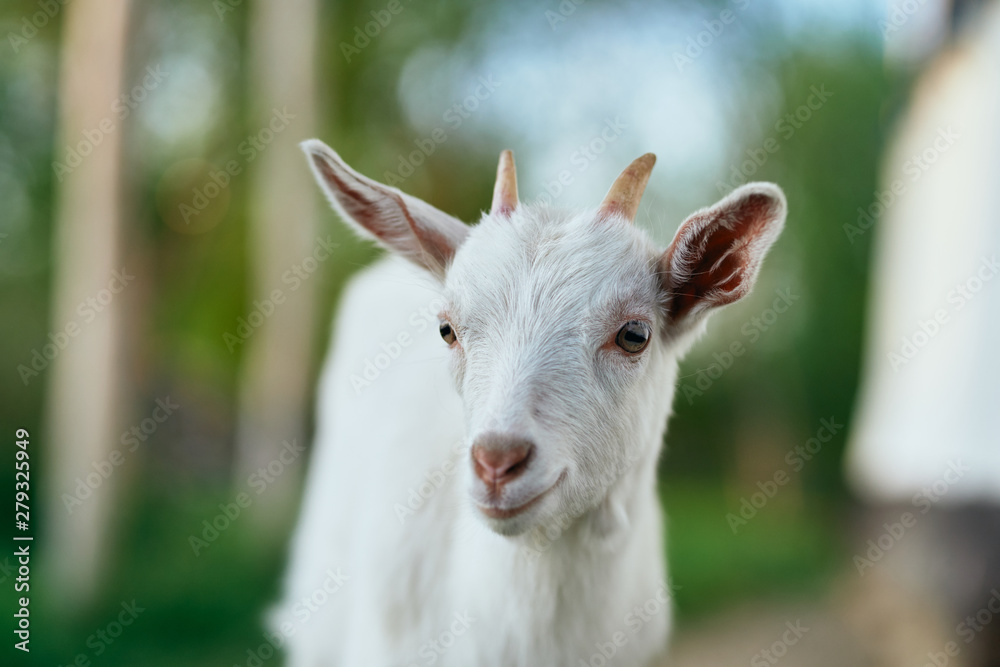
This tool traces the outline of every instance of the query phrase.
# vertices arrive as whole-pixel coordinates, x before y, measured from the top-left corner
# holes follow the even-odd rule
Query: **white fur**
[[[656,492],[656,466],[673,394],[678,360],[704,321],[689,322],[684,336],[675,336],[665,315],[666,295],[659,267],[663,254],[631,223],[520,205],[509,219],[486,215],[459,247],[441,285],[429,274],[398,259],[379,262],[356,277],[346,291],[320,390],[317,438],[300,522],[295,534],[284,600],[271,625],[285,634],[292,667],[412,665],[475,666],[576,666],[624,636],[612,665],[645,665],[665,648],[671,614],[669,602],[652,615],[635,611],[665,593],[663,519]],[[469,443],[485,431],[511,433],[535,442],[537,455],[508,491],[512,507],[552,487],[538,504],[510,520],[487,519],[475,506],[482,493],[470,466]],[[623,323],[634,318],[652,323],[650,347],[634,358],[607,344]],[[357,388],[351,383],[401,332],[413,338],[369,386]],[[439,337],[436,306],[441,306],[458,333],[459,346],[451,350]],[[335,593],[316,594],[337,569],[348,578]],[[429,496],[417,510],[399,518],[413,491]],[[441,652],[427,643],[453,632],[456,639]],[[299,601],[312,597],[312,609]]]

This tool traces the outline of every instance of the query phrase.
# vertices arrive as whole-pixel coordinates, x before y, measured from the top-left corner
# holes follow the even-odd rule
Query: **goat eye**
[[[624,351],[634,354],[640,352],[647,346],[650,336],[650,330],[647,323],[639,321],[631,321],[624,325],[619,331],[616,337],[616,344]]]
[[[446,321],[442,321],[439,326],[440,333],[443,339],[449,346],[456,342],[457,338],[452,325]]]

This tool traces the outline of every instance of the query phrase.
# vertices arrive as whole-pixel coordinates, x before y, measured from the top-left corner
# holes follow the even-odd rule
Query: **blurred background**
[[[350,235],[322,200],[296,144],[317,135],[356,168],[470,222],[488,207],[498,152],[511,147],[517,156],[521,197],[568,207],[596,206],[619,170],[647,150],[659,158],[637,222],[665,246],[684,217],[750,179],[778,182],[791,204],[788,223],[750,297],[712,318],[708,333],[684,363],[660,468],[669,528],[666,550],[678,612],[673,665],[994,665],[992,600],[999,611],[1000,441],[997,338],[1000,304],[995,253],[1000,249],[1000,27],[995,3],[936,0],[715,0],[648,3],[569,0],[482,2],[271,0],[5,0],[0,9],[0,424],[4,497],[15,495],[16,429],[30,433],[30,528],[4,521],[4,536],[32,534],[30,655],[13,649],[15,546],[0,550],[8,665],[280,665],[280,656],[261,651],[264,611],[276,597],[311,441],[314,385],[344,280],[379,253]],[[789,644],[788,626],[809,628]]]

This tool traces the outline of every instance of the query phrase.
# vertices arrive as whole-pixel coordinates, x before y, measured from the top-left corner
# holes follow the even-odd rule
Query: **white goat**
[[[709,311],[749,293],[764,255],[783,227],[786,205],[781,189],[769,183],[748,184],[684,222],[667,251],[659,250],[632,222],[655,159],[650,153],[635,160],[619,177],[598,210],[578,214],[518,203],[512,154],[502,153],[492,208],[473,228],[413,197],[357,174],[320,140],[303,143],[317,179],[340,215],[359,231],[412,262],[382,261],[352,280],[340,309],[334,347],[320,387],[318,435],[286,584],[285,599],[272,625],[286,639],[290,664],[296,667],[450,665],[465,667],[643,665],[657,658],[666,643],[671,613],[664,566],[663,520],[656,490],[656,465],[673,396],[678,360],[700,330]]]

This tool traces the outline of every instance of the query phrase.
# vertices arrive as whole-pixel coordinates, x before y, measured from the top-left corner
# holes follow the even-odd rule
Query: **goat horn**
[[[654,154],[648,153],[636,159],[620,174],[611,187],[600,206],[599,213],[605,217],[616,215],[621,215],[631,222],[635,219],[640,201],[648,181],[656,159]]]
[[[491,209],[491,214],[495,214],[508,217],[517,206],[518,202],[516,170],[512,150],[503,150],[500,155]]]

